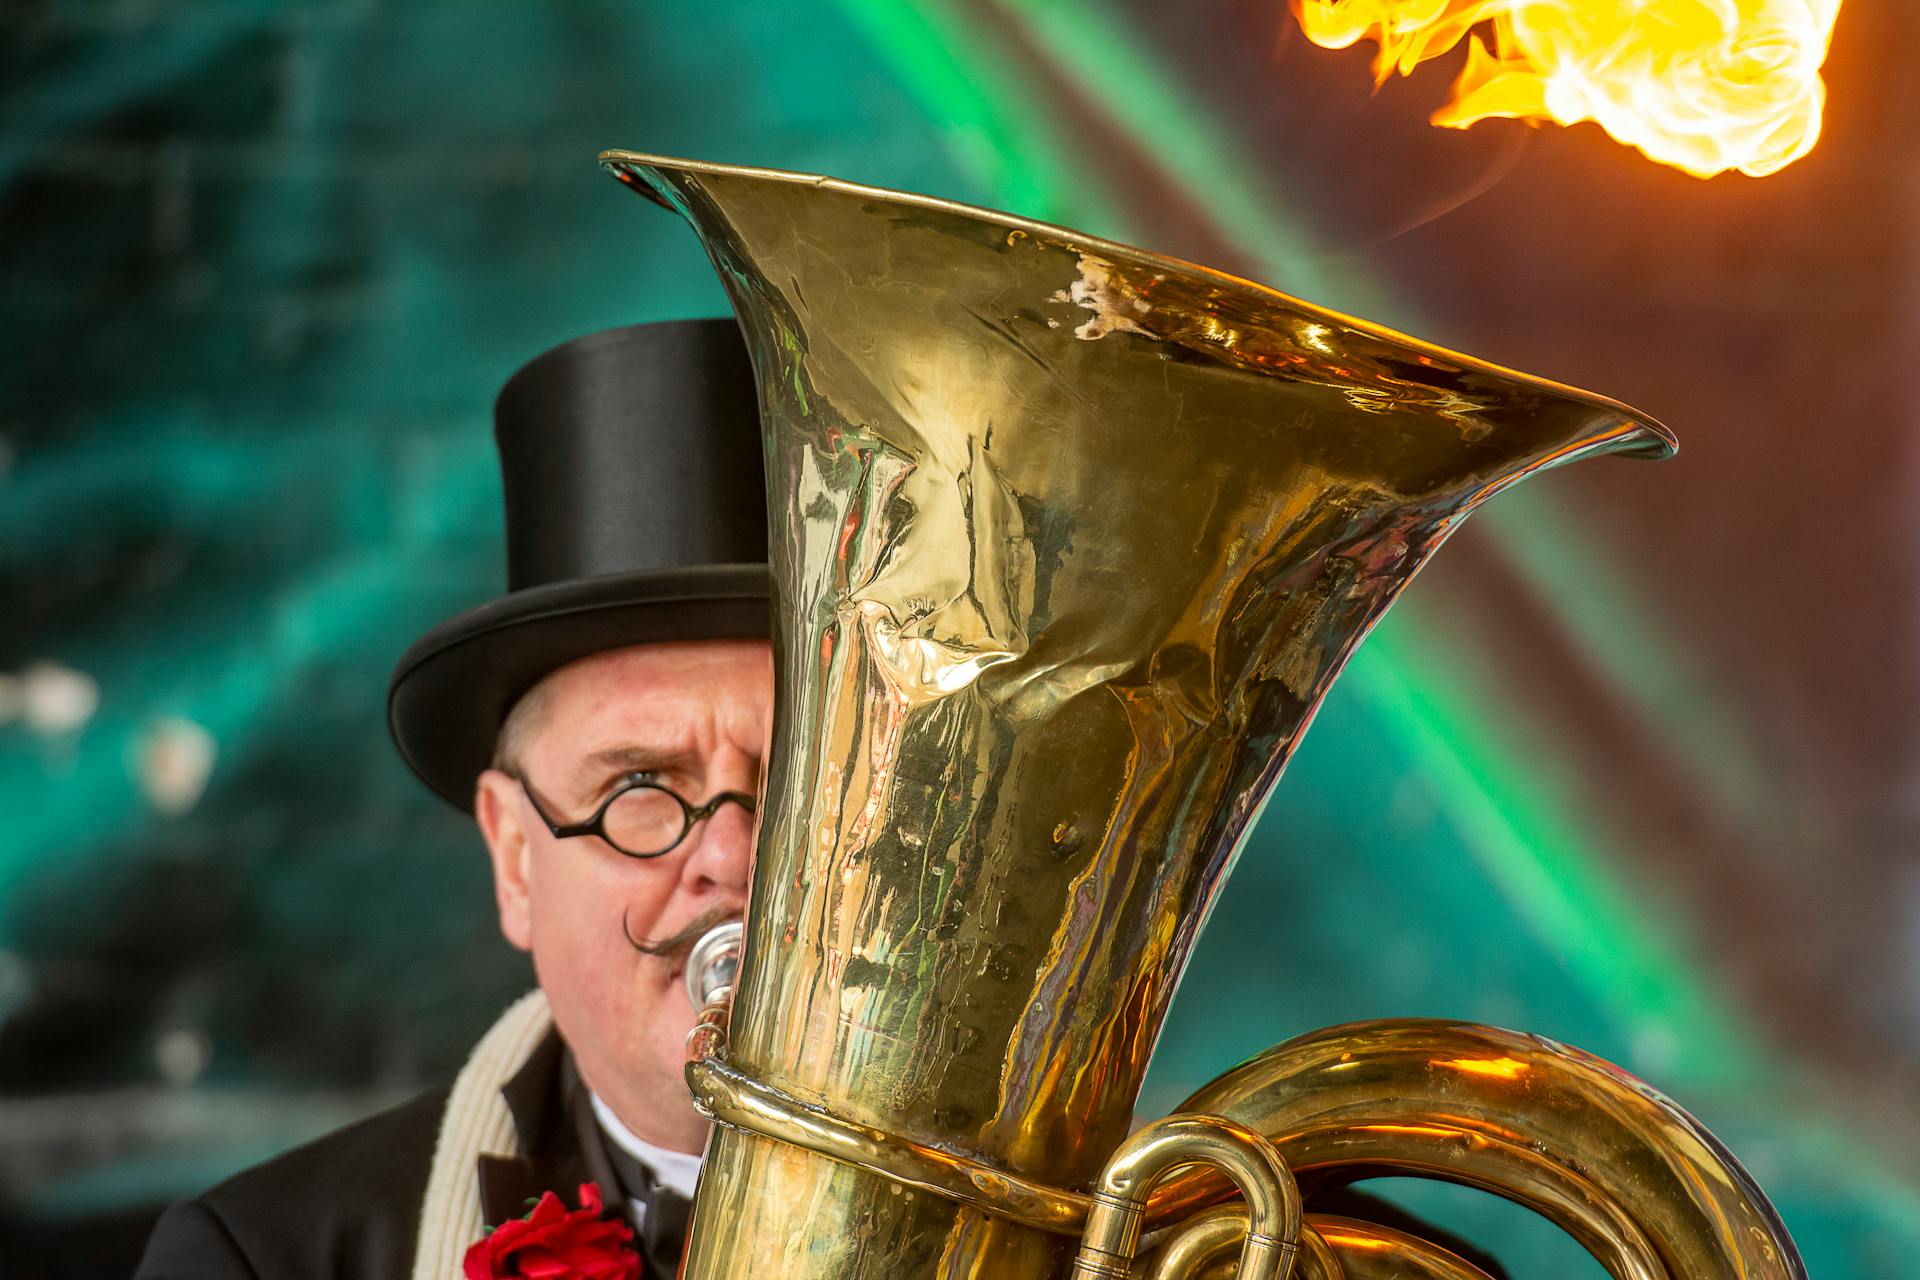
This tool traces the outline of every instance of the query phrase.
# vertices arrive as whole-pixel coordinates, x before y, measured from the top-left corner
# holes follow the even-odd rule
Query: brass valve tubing
[[[1163,1175],[1182,1166],[1202,1164],[1220,1168],[1236,1184],[1245,1199],[1249,1224],[1241,1251],[1238,1275],[1243,1280],[1282,1280],[1290,1271],[1300,1236],[1303,1208],[1293,1175],[1269,1140],[1236,1122],[1209,1115],[1175,1115],[1150,1124],[1124,1142],[1102,1172],[1095,1189],[1086,1231],[1071,1274],[1075,1280],[1128,1280],[1138,1247],[1150,1189]]]

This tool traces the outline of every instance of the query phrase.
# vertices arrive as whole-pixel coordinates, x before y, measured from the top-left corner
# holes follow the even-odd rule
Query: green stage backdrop
[[[1920,337],[1920,130],[1898,106],[1900,56],[1920,52],[1910,14],[1859,0],[1842,16],[1829,140],[1776,179],[1691,180],[1583,130],[1428,130],[1445,71],[1371,93],[1364,52],[1324,53],[1294,39],[1283,0],[874,0],[462,3],[455,0],[29,0],[0,12],[0,1123],[0,1275],[123,1275],[158,1204],[448,1075],[529,971],[498,938],[475,834],[408,777],[384,738],[382,695],[395,656],[428,625],[497,591],[503,577],[489,403],[508,372],[549,345],[600,327],[725,309],[691,234],[595,171],[603,146],[821,172],[1001,207],[1220,264],[1315,300],[1640,403],[1676,427],[1686,452],[1661,468],[1598,462],[1508,495],[1450,544],[1337,686],[1221,899],[1155,1059],[1147,1114],[1248,1053],[1317,1025],[1396,1013],[1458,1016],[1536,1030],[1623,1062],[1695,1109],[1770,1188],[1816,1275],[1896,1278],[1920,1255],[1920,1097],[1919,596],[1912,344]],[[1406,1201],[1494,1245],[1519,1275],[1598,1275],[1572,1245],[1484,1196],[1404,1186]]]

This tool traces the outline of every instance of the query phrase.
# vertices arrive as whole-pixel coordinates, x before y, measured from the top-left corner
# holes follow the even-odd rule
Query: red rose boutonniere
[[[579,1186],[580,1209],[568,1210],[555,1192],[545,1192],[526,1217],[505,1222],[470,1247],[463,1259],[466,1280],[640,1280],[641,1260],[632,1244],[633,1232],[624,1223],[602,1219],[602,1196],[597,1184],[585,1183]]]

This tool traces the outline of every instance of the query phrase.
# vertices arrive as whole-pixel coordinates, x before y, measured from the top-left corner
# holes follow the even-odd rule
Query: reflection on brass
[[[1308,1219],[1315,1237],[1323,1242],[1329,1256],[1336,1258],[1343,1280],[1491,1280],[1484,1271],[1436,1244],[1384,1225],[1325,1215],[1313,1215]]]
[[[1085,1227],[1092,1204],[1090,1196],[1044,1186],[956,1153],[935,1149],[805,1104],[733,1069],[725,1059],[724,1006],[708,1006],[690,1038],[686,1077],[697,1108],[709,1118],[735,1129],[770,1138],[883,1176],[903,1186],[940,1195],[1041,1230],[1078,1235]]]
[[[1236,1274],[1238,1267],[1238,1252],[1250,1226],[1246,1207],[1235,1204],[1214,1207],[1191,1215],[1173,1228],[1149,1251],[1136,1270],[1143,1280],[1195,1280]],[[1305,1225],[1301,1239],[1302,1246],[1293,1274],[1306,1280],[1345,1280],[1342,1272],[1323,1255],[1324,1243]]]
[[[1271,1143],[1252,1130],[1216,1115],[1173,1115],[1148,1125],[1124,1142],[1098,1177],[1086,1230],[1072,1272],[1073,1280],[1124,1280],[1132,1274],[1150,1189],[1173,1169],[1193,1164],[1219,1170],[1230,1177],[1246,1201],[1245,1229],[1241,1237],[1237,1275],[1244,1280],[1279,1280],[1290,1273],[1302,1226],[1302,1205],[1295,1179]]]
[[[1333,1252],[1321,1230],[1324,1215],[1307,1215],[1303,1222],[1300,1252],[1296,1260],[1296,1273],[1304,1280],[1346,1280],[1346,1271],[1342,1262]],[[1240,1229],[1246,1211],[1238,1204],[1222,1206],[1209,1212],[1231,1214],[1234,1228]],[[1215,1254],[1220,1270],[1229,1274],[1238,1264],[1231,1260],[1231,1245],[1227,1244]],[[1163,1273],[1162,1280],[1179,1273]]]
[[[725,1059],[738,1081],[868,1134],[876,1151],[933,1152],[1064,1195],[1086,1196],[1123,1140],[1154,1039],[1208,905],[1328,684],[1398,592],[1473,506],[1536,470],[1598,453],[1669,454],[1671,436],[1624,406],[1439,349],[1202,267],[995,212],[819,178],[610,152],[607,168],[692,223],[729,293],[752,351],[766,432],[777,700],[751,899]],[[716,1128],[702,1177],[685,1276],[847,1280],[1066,1276],[1074,1239],[731,1121]],[[1179,1173],[1157,1205],[1201,1204],[1225,1188]]]
[[[1305,1217],[1299,1258],[1293,1274],[1299,1280],[1490,1280],[1482,1270],[1435,1243],[1383,1225],[1330,1215],[1310,1214]],[[1199,1212],[1169,1231],[1135,1273],[1143,1280],[1230,1280],[1238,1274],[1237,1253],[1249,1223],[1245,1207],[1235,1203]]]

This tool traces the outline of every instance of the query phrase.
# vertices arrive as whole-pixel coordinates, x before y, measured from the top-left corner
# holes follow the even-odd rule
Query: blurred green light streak
[[[1438,652],[1429,641],[1410,642],[1401,636],[1431,637],[1436,628],[1422,624],[1418,601],[1401,600],[1392,621],[1377,631],[1344,676],[1375,709],[1385,730],[1402,739],[1437,783],[1443,807],[1465,844],[1538,937],[1637,1041],[1657,1045],[1667,1071],[1692,1081],[1719,1084],[1748,1078],[1759,1050],[1698,979],[1689,957],[1669,940],[1679,932],[1658,907],[1612,872],[1605,852],[1561,817],[1561,809],[1516,745],[1501,740],[1499,719],[1472,702],[1454,673],[1463,655]]]
[[[1266,187],[1259,158],[1247,155],[1210,112],[1118,19],[1112,6],[1084,0],[992,0],[1019,23],[1033,43],[1049,57],[1060,74],[1089,100],[1099,104],[1144,153],[1193,196],[1195,207],[1263,273],[1262,280],[1304,298],[1372,317],[1388,316],[1401,305],[1382,294],[1372,281],[1352,273],[1329,274],[1300,222],[1289,217],[1286,202]]]
[[[960,163],[991,189],[1005,206],[1041,220],[1069,222],[1117,239],[1133,236],[1127,216],[1109,194],[1107,182],[1085,164],[1070,141],[1051,123],[1054,115],[1041,89],[1024,82],[1004,49],[953,0],[836,0],[843,12],[892,66],[901,85],[922,105],[932,126],[944,131]]]
[[[1718,821],[1752,839],[1768,840],[1780,830],[1782,798],[1750,745],[1756,738],[1730,705],[1714,696],[1707,674],[1686,659],[1684,647],[1657,626],[1648,606],[1600,540],[1548,492],[1522,485],[1479,515],[1499,535],[1488,541],[1516,575],[1552,607],[1564,632],[1579,646],[1584,661],[1626,698],[1641,723],[1660,727],[1651,746],[1664,752],[1668,767],[1691,778],[1715,802]]]
[[[214,537],[236,526],[285,516],[286,493],[297,492],[328,509],[336,522],[364,521],[361,511],[370,504],[385,509],[378,474],[363,461],[379,442],[371,433],[293,433],[279,437],[231,437],[200,428],[200,415],[144,412],[55,449],[37,451],[5,481],[5,502],[0,504],[0,568],[49,562],[70,551],[77,538],[94,543],[141,536]],[[326,476],[329,492],[315,492],[310,478]],[[466,422],[450,422],[449,435],[470,432]],[[74,512],[86,512],[85,522],[75,521]]]

